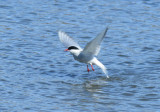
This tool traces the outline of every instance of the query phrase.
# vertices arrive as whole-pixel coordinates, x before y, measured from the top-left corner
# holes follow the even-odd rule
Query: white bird
[[[93,72],[94,70],[93,65],[96,65],[101,68],[104,73],[106,74],[107,78],[109,78],[107,71],[107,68],[94,56],[97,56],[100,50],[100,45],[105,36],[107,31],[108,31],[108,27],[106,28],[101,33],[97,35],[97,37],[92,40],[93,41],[88,42],[84,49],[81,48],[78,43],[77,43],[69,36],[64,32],[60,31],[58,33],[60,41],[68,48],[64,51],[68,51],[73,55],[74,59],[80,62],[85,63],[87,64],[87,69],[88,73],[90,71],[88,67],[88,63],[89,64],[91,65]]]

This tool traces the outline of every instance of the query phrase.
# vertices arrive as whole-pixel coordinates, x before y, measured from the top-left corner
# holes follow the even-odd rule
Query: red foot
[[[87,64],[87,68],[88,74],[90,70],[89,69]]]
[[[87,71],[89,72],[91,70],[88,69]]]
[[[93,65],[91,65],[93,72],[94,70]]]

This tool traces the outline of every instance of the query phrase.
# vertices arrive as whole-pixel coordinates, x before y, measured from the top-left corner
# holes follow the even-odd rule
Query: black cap
[[[70,46],[69,48],[68,46],[68,50],[73,50],[71,49],[78,50],[78,48],[74,46]]]

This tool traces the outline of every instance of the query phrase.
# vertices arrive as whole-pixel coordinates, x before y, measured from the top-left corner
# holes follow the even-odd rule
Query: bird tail
[[[105,73],[107,78],[109,78],[108,74],[107,69],[102,63],[95,58],[94,57],[93,64],[94,64],[101,68],[104,73]]]

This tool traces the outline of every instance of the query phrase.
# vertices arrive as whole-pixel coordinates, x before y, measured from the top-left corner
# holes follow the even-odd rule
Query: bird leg
[[[94,71],[93,65],[91,63],[92,70]]]
[[[89,69],[87,64],[87,68],[88,74],[90,70]]]

